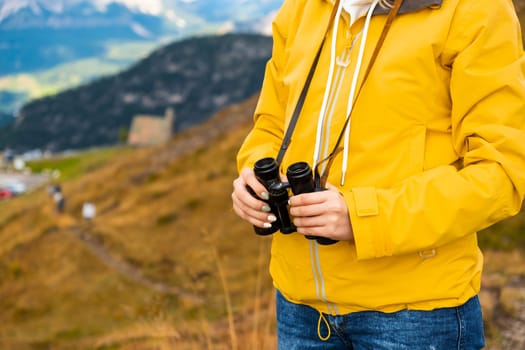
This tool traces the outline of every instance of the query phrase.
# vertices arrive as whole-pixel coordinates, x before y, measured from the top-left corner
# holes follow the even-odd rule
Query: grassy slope
[[[54,214],[51,200],[43,190],[0,206],[0,348],[32,348],[52,344],[57,348],[70,346],[92,348],[97,344],[103,345],[151,342],[152,333],[160,332],[162,341],[204,344],[208,341],[228,342],[237,337],[228,334],[231,328],[223,324],[227,310],[226,294],[231,298],[230,312],[237,314],[239,310],[254,309],[256,285],[263,285],[268,292],[270,283],[266,272],[268,241],[254,236],[249,226],[237,219],[230,209],[231,182],[235,175],[234,157],[247,125],[215,140],[213,148],[199,148],[199,142],[211,138],[226,122],[220,121],[217,127],[203,127],[181,136],[168,145],[155,149],[136,150],[129,155],[118,153],[105,166],[61,184],[67,199],[67,214],[59,215]],[[80,217],[81,206],[86,200],[95,203],[99,214],[92,224],[83,223]],[[92,242],[111,256],[113,265],[109,265],[87,246],[78,236]],[[151,288],[155,283],[164,285],[166,290]],[[208,322],[217,322],[208,329]],[[198,151],[188,151],[196,146]]]

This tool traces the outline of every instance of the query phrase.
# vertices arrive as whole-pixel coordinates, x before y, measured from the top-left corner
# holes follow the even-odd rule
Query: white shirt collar
[[[374,0],[342,0],[342,6],[345,11],[350,15],[350,25],[352,25],[356,20],[365,15],[371,4]]]

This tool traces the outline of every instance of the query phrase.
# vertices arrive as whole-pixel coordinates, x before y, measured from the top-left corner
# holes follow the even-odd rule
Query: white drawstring
[[[340,2],[334,19],[334,23],[332,35],[329,72],[322,104],[318,119],[318,122],[316,138],[316,142],[314,151],[313,168],[315,168],[320,160],[321,146],[322,134],[324,121],[325,119],[329,93],[332,82],[334,69],[335,69],[336,49],[337,32],[339,23],[339,19],[341,15],[342,9],[342,2]]]
[[[321,160],[322,140],[323,131],[328,132],[324,127],[328,104],[335,66],[336,54],[336,46],[338,26],[343,6],[341,1],[338,7],[334,21],[332,36],[331,47],[329,72],[322,103],[321,109],[318,117],[318,121],[314,154],[313,165],[314,169]],[[348,101],[346,115],[347,117],[351,113],[356,92],[358,79],[364,55],[367,36],[373,12],[380,0],[374,0],[367,12],[361,39],[360,47],[356,64],[353,74]],[[348,165],[348,156],[350,129],[350,119],[345,131],[344,129],[345,134],[342,165],[341,186],[344,185],[346,172]]]
[[[359,74],[361,67],[365,49],[366,41],[372,14],[379,1],[380,0],[374,0],[374,1],[369,9],[365,20],[363,32],[361,40],[360,50],[359,51],[355,69],[353,74],[352,81],[347,107],[346,116],[349,116],[352,111],[354,98],[355,96]],[[345,177],[347,169],[348,163],[348,156],[349,142],[350,130],[351,118],[346,127],[343,153],[342,170],[341,181],[340,183],[342,187],[345,181]]]

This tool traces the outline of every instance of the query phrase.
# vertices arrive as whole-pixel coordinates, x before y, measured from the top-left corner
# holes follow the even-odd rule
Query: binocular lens
[[[289,178],[298,179],[306,177],[310,177],[312,176],[312,172],[310,166],[305,162],[296,162],[289,166],[287,170],[287,176],[290,181],[294,181]]]
[[[287,170],[287,177],[291,188],[293,193],[297,195],[297,194],[313,192],[315,191],[315,185],[313,180],[312,171],[308,163],[304,162],[296,162],[289,166]]]
[[[279,181],[279,175],[278,166],[274,158],[267,157],[269,158],[263,158],[257,161],[254,165],[254,172],[256,176],[259,180],[265,184],[270,181],[273,182]]]

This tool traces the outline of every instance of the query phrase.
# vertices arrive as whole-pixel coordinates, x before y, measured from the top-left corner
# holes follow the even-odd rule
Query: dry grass
[[[167,145],[158,148],[140,149],[109,159],[105,165],[61,184],[66,198],[66,214],[58,215],[53,212],[53,204],[44,189],[0,205],[0,349],[43,348],[74,349],[200,349],[243,348],[245,344],[259,342],[268,348],[264,331],[272,329],[264,317],[270,313],[272,300],[271,283],[267,274],[269,241],[255,236],[250,226],[239,221],[231,210],[230,193],[236,172],[234,157],[247,127],[254,102],[253,98],[245,107],[235,106],[213,122],[181,135]],[[96,204],[98,215],[92,223],[84,223],[80,215],[82,204],[88,201]],[[202,144],[213,140],[213,147],[203,148]],[[233,130],[223,130],[237,124]]]
[[[525,348],[525,255],[518,251],[507,252],[497,251],[485,251],[485,269],[482,281],[482,289],[480,293],[480,299],[483,309],[484,321],[488,343],[487,349],[494,350],[521,349]]]

